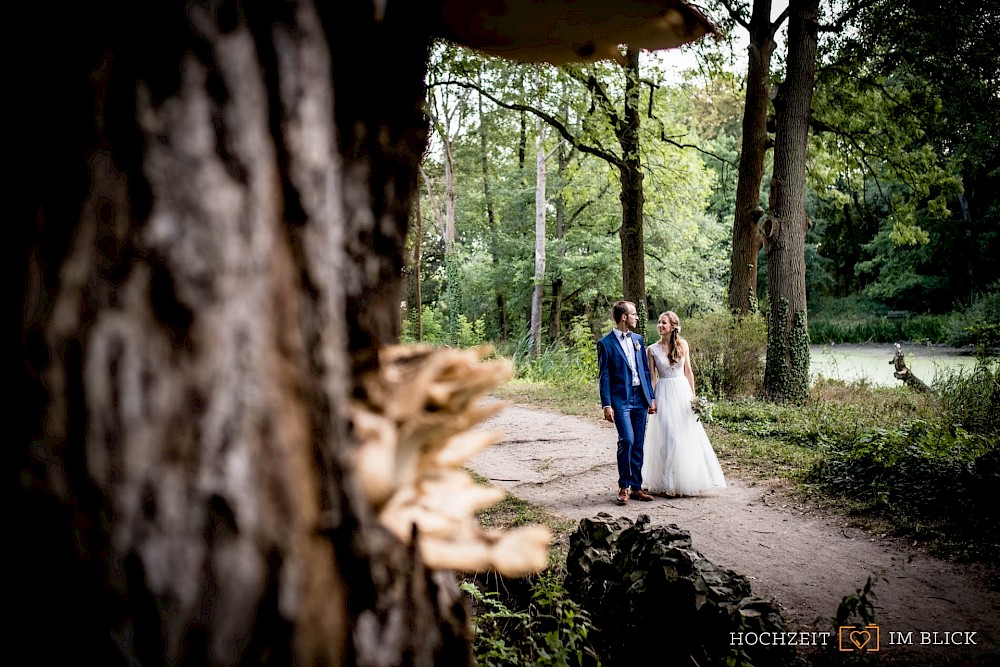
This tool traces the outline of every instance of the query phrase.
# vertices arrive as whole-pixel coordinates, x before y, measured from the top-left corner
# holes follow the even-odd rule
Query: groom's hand
[[[657,410],[656,405],[655,398],[650,404],[648,411],[649,414],[655,414]]]
[[[609,406],[605,406],[603,409],[604,417],[605,420],[614,423],[614,412],[613,408]]]

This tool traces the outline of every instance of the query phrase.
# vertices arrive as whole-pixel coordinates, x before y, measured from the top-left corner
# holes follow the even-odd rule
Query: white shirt
[[[641,384],[637,369],[636,356],[636,352],[634,342],[631,337],[626,335],[618,329],[615,329],[615,334],[626,356],[630,368],[632,372],[632,387],[637,386]]]

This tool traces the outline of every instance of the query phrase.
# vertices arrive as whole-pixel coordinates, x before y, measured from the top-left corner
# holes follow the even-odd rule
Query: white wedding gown
[[[671,366],[665,349],[657,342],[648,347],[653,355],[658,378],[655,388],[656,413],[650,416],[646,431],[644,446],[644,460],[642,471],[643,487],[650,492],[690,496],[699,495],[706,491],[725,488],[726,484],[722,470],[702,424],[692,410],[691,403],[694,396],[684,372],[685,357]]]

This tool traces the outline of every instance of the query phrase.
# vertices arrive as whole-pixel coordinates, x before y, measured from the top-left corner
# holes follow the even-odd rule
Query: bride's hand
[[[650,414],[654,414],[657,412],[655,398],[651,403],[648,409],[648,413]]]

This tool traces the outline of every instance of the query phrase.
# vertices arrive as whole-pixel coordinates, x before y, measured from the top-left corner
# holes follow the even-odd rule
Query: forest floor
[[[712,561],[749,577],[755,595],[777,600],[791,632],[829,632],[840,600],[863,586],[870,575],[875,580],[876,621],[880,628],[881,658],[893,664],[1000,665],[1000,593],[982,565],[946,561],[926,554],[915,544],[864,532],[836,511],[797,500],[783,489],[782,481],[764,482],[727,476],[728,487],[712,496],[689,498],[655,498],[651,503],[634,500],[621,507],[614,500],[617,484],[615,457],[616,431],[611,423],[521,406],[510,406],[481,425],[483,430],[504,432],[504,440],[473,458],[468,467],[515,496],[573,521],[595,516],[600,512],[633,520],[645,513],[654,525],[676,524],[691,533],[694,548]],[[911,645],[897,641],[910,633]]]

